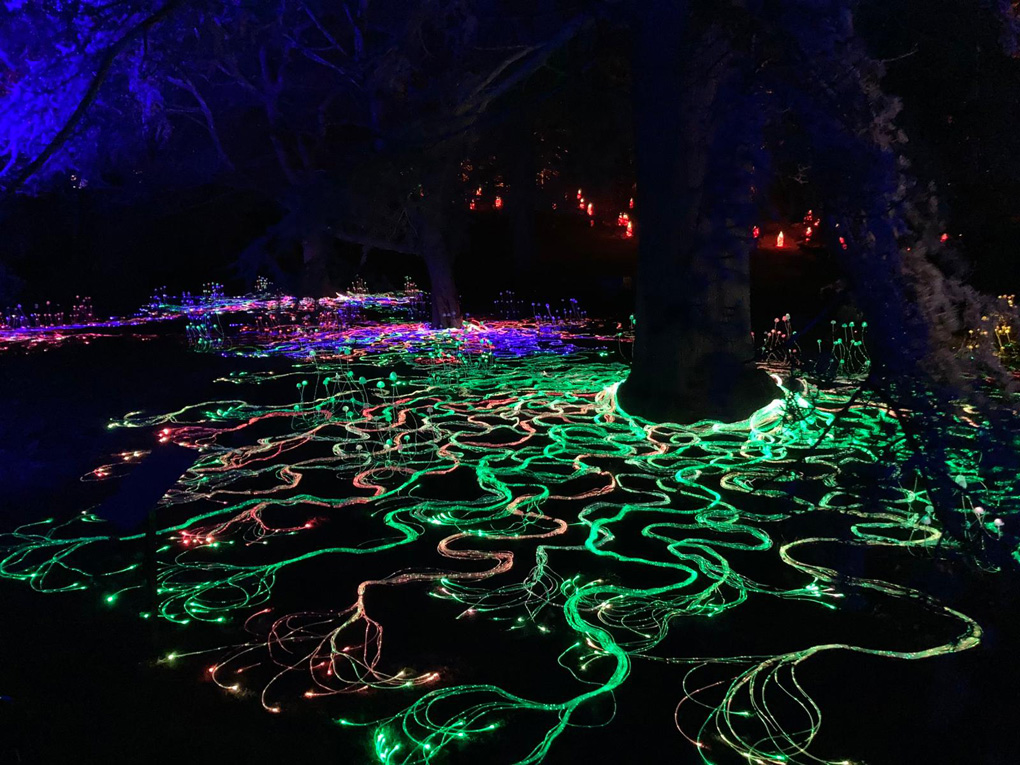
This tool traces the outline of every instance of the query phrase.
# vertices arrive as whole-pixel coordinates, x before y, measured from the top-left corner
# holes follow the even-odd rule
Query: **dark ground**
[[[123,608],[105,606],[98,591],[42,596],[20,584],[0,581],[0,764],[115,763],[371,761],[363,731],[340,729],[316,712],[267,715],[253,698],[232,698],[204,679],[201,660],[170,669],[152,664],[152,658],[178,648],[184,637],[167,624],[154,627]],[[1016,723],[1019,670],[1015,650],[1020,634],[1015,575],[988,576],[958,562],[941,564],[898,551],[872,551],[842,562],[841,568],[920,587],[979,621],[986,631],[984,643],[974,651],[916,663],[841,653],[817,657],[804,665],[801,678],[825,713],[818,753],[835,757],[850,754],[872,765],[930,762],[952,764],[1013,765],[1020,740]],[[0,356],[0,524],[5,530],[28,519],[68,514],[99,502],[113,486],[77,480],[113,452],[152,445],[151,434],[143,430],[105,429],[106,422],[131,410],[161,411],[228,394],[211,379],[246,362],[190,353],[173,337],[180,328],[165,324],[150,341],[115,337],[34,354]],[[684,653],[713,655],[796,648],[827,639],[868,642],[872,630],[883,635],[938,634],[938,625],[883,611],[873,603],[829,621],[784,604],[755,599],[718,619],[681,625]],[[545,763],[620,762],[695,762],[693,750],[673,728],[672,710],[681,696],[677,674],[639,661],[618,696],[617,720],[609,727],[570,730],[559,739]],[[545,674],[532,665],[527,643],[507,635],[500,626],[481,621],[456,633],[432,635],[396,604],[380,603],[381,616],[398,633],[424,636],[404,652],[456,656],[457,678],[471,681],[474,669],[501,655],[502,670],[556,699],[565,691],[543,687]],[[757,326],[771,327],[771,317],[787,310],[806,315],[821,304],[816,292],[829,278],[820,262],[771,253],[756,265],[755,294],[769,296],[756,302]],[[612,250],[546,265],[550,286],[569,273],[583,304],[585,293],[608,295],[600,310],[625,307],[628,297],[624,279],[632,267],[631,253]],[[312,581],[282,583],[283,593],[313,587]],[[363,571],[342,571],[355,583]],[[792,527],[782,533],[790,537],[807,531]],[[577,274],[601,274],[588,284]],[[484,275],[465,273],[465,285]],[[798,284],[797,294],[784,292],[788,284]],[[615,296],[609,280],[619,277]]]

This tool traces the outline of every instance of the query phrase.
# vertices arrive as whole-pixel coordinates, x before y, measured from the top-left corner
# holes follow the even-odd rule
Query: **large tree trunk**
[[[717,121],[737,105],[720,96],[720,87],[734,69],[726,40],[692,42],[687,1],[659,0],[642,5],[636,20],[633,60],[634,104],[637,170],[638,270],[635,349],[631,373],[619,391],[623,410],[657,421],[692,421],[704,418],[741,419],[773,398],[776,388],[755,366],[750,313],[749,232],[741,228],[736,211],[747,206],[747,185],[730,180],[722,193],[707,194],[709,166],[718,169],[719,156],[713,156]],[[733,146],[723,146],[719,151],[736,153]]]
[[[534,271],[536,258],[535,205],[535,188],[537,163],[533,129],[529,113],[522,99],[518,104],[508,127],[509,138],[508,201],[512,242],[512,257],[516,286],[521,287],[530,283]]]
[[[302,296],[313,297],[321,297],[334,295],[335,290],[329,277],[328,266],[333,250],[333,237],[324,230],[317,230],[307,235],[302,242],[303,261],[300,282]]]
[[[457,143],[452,143],[440,156],[440,160],[425,177],[424,190],[420,203],[409,211],[416,233],[418,251],[426,264],[431,282],[432,327],[436,329],[459,328],[462,323],[460,300],[453,274],[455,251],[450,245],[457,242],[455,222],[451,217],[449,202],[460,162],[453,158],[464,156]]]
[[[453,275],[453,258],[441,231],[426,221],[420,234],[421,253],[428,270],[431,285],[432,327],[437,329],[458,328],[462,323],[460,301]]]

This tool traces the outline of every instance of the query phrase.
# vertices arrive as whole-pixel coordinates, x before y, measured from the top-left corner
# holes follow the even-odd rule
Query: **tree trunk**
[[[426,222],[421,233],[421,253],[427,267],[431,283],[432,327],[438,329],[459,328],[462,323],[460,301],[453,275],[453,258],[447,246],[441,231]]]
[[[436,329],[459,328],[462,323],[460,300],[453,274],[455,251],[451,246],[451,242],[456,242],[456,221],[452,219],[449,203],[450,195],[459,166],[459,161],[453,158],[464,156],[465,152],[455,142],[446,146],[438,161],[424,177],[423,191],[419,203],[408,211],[416,234],[417,249],[427,266],[431,285],[432,327]]]
[[[303,259],[300,283],[302,296],[309,297],[321,297],[334,295],[335,291],[329,276],[328,267],[333,248],[333,238],[324,229],[309,234],[302,240]]]
[[[535,205],[536,155],[532,125],[524,104],[520,102],[508,126],[509,136],[509,159],[508,176],[509,186],[507,195],[512,241],[512,257],[515,281],[518,287],[531,283],[536,259]]]
[[[635,28],[633,67],[637,175],[638,269],[635,348],[631,373],[619,391],[623,410],[654,420],[691,421],[705,418],[742,419],[777,395],[776,387],[755,367],[750,312],[749,233],[730,217],[747,204],[747,186],[731,180],[721,194],[706,198],[710,166],[717,169],[719,154],[735,150],[724,145],[712,156],[718,118],[737,105],[720,97],[720,87],[732,67],[717,61],[733,58],[722,35],[715,44],[701,39],[693,45],[687,2],[660,0],[642,6]],[[711,68],[698,66],[707,61],[718,62]]]

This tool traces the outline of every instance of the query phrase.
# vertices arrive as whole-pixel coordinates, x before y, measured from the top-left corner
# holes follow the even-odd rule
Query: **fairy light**
[[[812,547],[847,545],[924,550],[949,543],[931,520],[926,493],[914,485],[891,489],[880,510],[869,506],[847,481],[850,466],[877,463],[881,444],[897,464],[905,461],[898,422],[879,404],[792,381],[776,366],[777,400],[741,421],[659,425],[627,415],[615,397],[627,369],[604,350],[631,339],[549,306],[535,307],[533,319],[470,322],[461,330],[434,331],[407,319],[404,302],[353,292],[306,310],[323,322],[310,328],[279,317],[279,304],[248,302],[244,327],[223,337],[222,354],[263,358],[271,368],[224,377],[240,397],[198,403],[156,416],[130,412],[116,423],[201,452],[199,460],[161,502],[155,617],[184,626],[209,648],[166,656],[162,664],[178,666],[203,659],[207,679],[232,695],[257,697],[270,714],[329,698],[345,709],[336,726],[367,732],[377,761],[403,765],[438,763],[448,755],[489,762],[485,753],[512,740],[516,762],[538,763],[584,712],[604,708],[639,659],[685,669],[676,711],[677,727],[705,764],[723,746],[754,763],[829,762],[807,753],[821,725],[821,712],[795,674],[803,663],[824,652],[842,651],[910,661],[970,649],[980,641],[980,628],[969,618],[899,584],[854,578],[813,563]],[[958,627],[950,637],[908,652],[834,642],[767,656],[675,656],[663,640],[679,619],[715,618],[752,600],[781,599],[836,610],[849,592],[899,600]],[[408,609],[431,596],[457,630],[489,619],[554,655],[564,680],[540,700],[492,684],[461,684],[441,666],[413,666],[415,656],[391,655],[388,627],[372,609],[378,593],[399,590]],[[0,576],[47,593],[97,588],[110,607],[138,606],[137,572],[115,563],[145,545],[142,534],[120,536],[85,512],[65,521],[45,520],[0,536]],[[276,582],[332,561],[389,560],[411,550],[434,558],[429,565],[376,573],[349,589],[330,581],[329,594],[341,599],[325,611],[281,611]],[[866,372],[865,325],[832,323],[831,352],[843,381]],[[823,516],[842,533],[779,545],[776,522],[809,513]],[[1011,523],[995,490],[962,510],[989,536]],[[790,363],[791,318],[785,314],[761,346],[767,363]],[[326,316],[350,303],[388,311],[386,321],[335,324]],[[785,587],[758,581],[742,568],[749,557],[786,567]],[[365,692],[392,694],[402,708],[379,719],[363,720]],[[453,499],[436,488],[453,473],[474,476],[476,494]],[[793,473],[809,489],[792,497],[769,486],[776,477]],[[963,459],[956,467],[962,493],[981,485],[976,467]],[[124,452],[91,474],[128,470],[144,452]],[[349,487],[319,494],[317,475]],[[789,717],[775,699],[794,699],[799,712]],[[339,538],[329,526],[350,521]],[[302,312],[296,299],[284,312]]]

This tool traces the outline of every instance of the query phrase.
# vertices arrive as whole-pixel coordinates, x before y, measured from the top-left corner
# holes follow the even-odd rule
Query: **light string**
[[[846,386],[823,390],[777,375],[777,400],[738,423],[653,424],[624,413],[615,392],[627,369],[609,351],[619,334],[590,322],[474,321],[461,331],[433,331],[398,317],[366,325],[299,326],[266,316],[276,308],[248,303],[236,313],[248,322],[217,340],[217,353],[275,360],[271,371],[235,373],[224,379],[245,397],[204,402],[156,416],[130,412],[111,426],[152,429],[157,439],[197,450],[198,461],[160,503],[156,613],[142,612],[184,626],[197,646],[163,657],[168,665],[203,656],[209,679],[230,693],[254,693],[273,714],[300,703],[330,703],[343,727],[369,727],[375,759],[388,764],[436,763],[466,747],[478,746],[482,762],[538,763],[548,756],[560,736],[598,709],[610,709],[597,724],[611,724],[614,695],[640,660],[686,670],[678,686],[677,725],[705,761],[826,762],[808,751],[820,731],[821,711],[797,679],[797,666],[822,652],[839,650],[912,660],[973,648],[981,637],[977,623],[916,590],[806,563],[794,554],[807,546],[862,545],[929,554],[946,541],[905,466],[908,457],[895,417],[866,396],[852,402]],[[850,591],[905,602],[958,625],[955,638],[906,651],[832,642],[764,656],[680,656],[668,651],[678,624],[734,611],[751,599],[776,598],[835,610]],[[404,658],[384,652],[384,622],[372,606],[380,593],[400,589],[408,608],[426,596],[453,607],[449,620],[488,619],[553,651],[563,675],[541,698],[531,698],[497,684],[449,682],[442,666],[405,667]],[[37,522],[0,536],[0,576],[48,592],[100,588],[107,604],[142,603],[139,564],[120,564],[143,545],[143,534],[118,535],[89,510],[69,520]],[[323,578],[329,609],[296,610],[278,605],[280,581],[311,571],[350,572],[406,557],[409,561],[346,590]],[[995,535],[998,527],[969,501],[963,489],[982,481],[978,456],[962,456],[957,470],[963,512],[974,517],[974,534]],[[779,546],[774,529],[794,518],[821,515],[848,538],[812,536]],[[87,480],[113,480],[145,453],[139,450],[90,472]],[[750,557],[774,562],[773,582],[741,566]],[[853,346],[839,367],[867,368],[865,351]],[[364,715],[362,698],[382,708],[393,693],[398,711]],[[712,667],[736,674],[704,682],[697,678]],[[868,473],[888,464],[877,488]],[[497,731],[520,730],[509,746]]]

